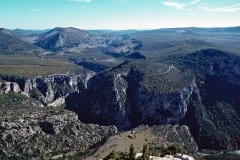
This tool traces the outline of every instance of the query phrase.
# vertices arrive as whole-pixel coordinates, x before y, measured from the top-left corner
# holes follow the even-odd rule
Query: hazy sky
[[[148,29],[155,28],[178,27],[187,27],[191,26],[202,27],[209,27],[236,26],[240,26],[240,0],[0,0],[0,27],[9,28],[40,29],[50,28],[58,26],[62,26],[65,27],[70,26],[85,29]]]

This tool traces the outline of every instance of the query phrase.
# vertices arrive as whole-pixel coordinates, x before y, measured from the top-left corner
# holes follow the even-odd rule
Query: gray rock
[[[5,157],[20,157],[26,155],[29,157],[38,157],[49,154],[53,155],[57,153],[67,153],[73,151],[80,151],[85,152],[93,145],[104,141],[108,137],[118,132],[114,126],[100,126],[91,124],[87,124],[81,123],[78,119],[78,117],[75,113],[63,110],[56,110],[50,112],[46,110],[36,108],[36,112],[26,112],[20,116],[16,116],[0,117],[0,126],[5,129],[0,131],[0,149],[1,153],[0,158]]]
[[[92,72],[80,75],[50,75],[46,77],[27,78],[10,76],[2,76],[1,78],[3,82],[0,82],[0,95],[9,93],[10,91],[24,94],[25,95],[35,98],[42,102],[44,105],[53,106],[57,106],[65,103],[65,97],[67,97],[70,93],[75,92],[79,92],[86,89],[89,79],[95,75],[96,74]],[[37,96],[36,94],[37,91]]]

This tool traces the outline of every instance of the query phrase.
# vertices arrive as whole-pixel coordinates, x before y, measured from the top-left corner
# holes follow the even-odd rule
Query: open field
[[[0,75],[10,75],[27,77],[44,76],[54,74],[62,74],[71,73],[77,71],[82,70],[82,68],[69,62],[68,59],[61,57],[56,58],[56,57],[51,56],[47,56],[43,58],[42,58],[38,56],[10,55],[1,55],[0,64]]]

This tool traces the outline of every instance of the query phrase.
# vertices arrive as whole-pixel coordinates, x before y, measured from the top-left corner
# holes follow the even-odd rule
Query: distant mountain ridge
[[[91,36],[91,34],[86,31],[70,27],[68,28],[63,28],[57,27],[59,28],[55,28],[41,35],[36,43],[37,46],[50,50],[56,50],[60,49],[64,47],[72,47],[76,46],[80,43],[84,43],[88,42],[88,41]]]
[[[41,51],[42,49],[30,43],[28,43],[20,39],[15,35],[13,31],[5,29],[0,29],[0,54],[6,54],[23,53],[27,53],[37,51]]]

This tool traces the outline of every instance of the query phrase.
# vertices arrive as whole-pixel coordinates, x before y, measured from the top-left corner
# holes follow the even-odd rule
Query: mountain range
[[[0,152],[3,156],[20,158],[20,153],[34,157],[46,156],[51,157],[64,153],[69,156],[73,154],[86,158],[99,148],[110,136],[120,133],[138,132],[144,135],[137,128],[143,125],[149,130],[164,127],[158,136],[164,136],[165,130],[176,137],[172,139],[164,140],[164,144],[158,146],[174,143],[174,139],[199,159],[199,152],[208,153],[238,150],[240,145],[240,111],[239,107],[240,101],[240,27],[220,28],[173,28],[169,29],[113,31],[107,30],[83,30],[71,27],[66,28],[58,27],[53,29],[41,30],[17,30],[0,29],[0,112],[2,116],[0,126]],[[21,134],[23,140],[19,140],[13,126],[18,126],[21,133],[29,127],[32,131],[27,135]],[[68,136],[65,144],[55,150],[51,146],[57,141],[64,140]],[[30,136],[43,150],[29,148],[31,140]],[[87,133],[85,145],[78,140],[78,136],[84,137],[80,132]],[[71,117],[70,112],[78,117],[65,122]],[[48,118],[41,118],[42,108],[46,109],[43,115]],[[22,127],[22,119],[28,122]],[[49,145],[44,148],[43,140]],[[62,116],[67,120],[57,119]],[[189,146],[196,146],[192,151]],[[26,115],[21,114],[23,109]],[[184,138],[187,134],[189,139]],[[70,137],[75,140],[74,144]],[[72,149],[67,148],[68,144]],[[154,148],[158,145],[154,143]],[[13,150],[11,146],[16,146]]]

